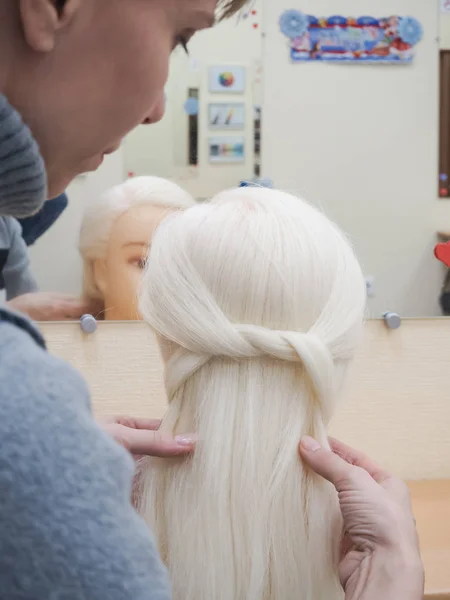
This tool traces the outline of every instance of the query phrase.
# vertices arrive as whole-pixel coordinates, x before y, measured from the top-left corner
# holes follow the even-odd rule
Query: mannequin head
[[[357,260],[345,236],[321,213],[302,200],[272,189],[246,187],[222,193],[210,202],[169,217],[155,235],[141,289],[140,312],[159,337],[166,368],[166,388],[170,405],[161,428],[174,434],[197,431],[200,440],[191,459],[145,459],[140,463],[139,482],[136,496],[138,509],[151,526],[171,575],[174,600],[208,600],[218,598],[265,600],[326,598],[330,600],[342,600],[337,561],[341,531],[340,513],[334,488],[303,467],[296,453],[300,437],[311,435],[327,446],[327,431],[350,364],[362,336],[366,296],[365,280]]]
[[[137,306],[137,291],[143,268],[154,231],[168,214],[194,205],[194,201],[189,194],[173,183],[157,177],[136,177],[109,190],[95,202],[89,206],[84,216],[80,236],[80,250],[84,265],[84,294],[89,299],[104,303],[104,319],[109,320],[135,320],[140,318]]]

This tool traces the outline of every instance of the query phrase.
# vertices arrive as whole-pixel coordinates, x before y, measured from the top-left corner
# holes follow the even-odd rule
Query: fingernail
[[[194,446],[197,440],[196,436],[193,434],[183,434],[185,435],[176,436],[175,439],[176,442],[179,446],[188,447]]]
[[[301,441],[301,445],[303,449],[309,452],[316,452],[316,451],[321,449],[321,447],[319,443],[314,439],[308,436],[305,436]]]

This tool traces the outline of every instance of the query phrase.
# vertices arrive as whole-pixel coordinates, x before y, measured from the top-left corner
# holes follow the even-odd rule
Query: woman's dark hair
[[[219,14],[220,18],[226,18],[231,16],[240,9],[247,3],[247,0],[219,0],[218,4],[219,10]],[[55,0],[55,6],[60,13],[64,7],[66,0]]]
[[[219,0],[218,4],[219,14],[219,19],[224,19],[230,17],[237,12],[247,4],[249,0]]]
[[[59,13],[60,12],[61,12],[64,7],[66,0],[55,0],[55,5]]]

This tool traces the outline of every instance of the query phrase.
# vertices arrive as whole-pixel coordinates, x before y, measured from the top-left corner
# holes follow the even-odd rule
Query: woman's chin
[[[84,172],[92,172],[96,170],[103,164],[105,156],[105,154],[100,154],[93,157],[86,163],[86,167],[87,167]]]

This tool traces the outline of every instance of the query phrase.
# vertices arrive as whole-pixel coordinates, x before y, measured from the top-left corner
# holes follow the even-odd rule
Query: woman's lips
[[[117,151],[120,148],[121,144],[122,143],[119,143],[114,146],[111,146],[113,147],[107,149],[104,153],[104,155],[108,155],[113,153]]]

